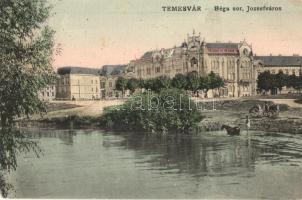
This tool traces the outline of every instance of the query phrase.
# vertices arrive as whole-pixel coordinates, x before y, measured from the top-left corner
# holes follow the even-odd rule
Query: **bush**
[[[165,133],[170,132],[179,133],[177,132],[185,133],[189,133],[192,129],[196,128],[198,122],[202,121],[202,116],[196,105],[183,90],[176,89],[164,89],[158,94],[142,93],[134,96],[124,104],[119,106],[116,106],[105,109],[104,115],[101,118],[101,125],[111,128],[126,130],[147,131],[159,133]]]

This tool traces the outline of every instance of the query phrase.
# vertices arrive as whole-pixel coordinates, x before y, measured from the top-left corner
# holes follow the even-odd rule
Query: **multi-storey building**
[[[285,74],[292,75],[294,74],[298,76],[301,75],[302,63],[302,57],[294,54],[293,56],[281,56],[283,55],[275,56],[271,56],[273,55],[267,56],[255,56],[254,58],[255,62],[255,66],[256,78],[261,72],[265,71],[269,71],[273,74],[277,74],[280,70],[281,71]]]
[[[196,35],[193,30],[193,35],[188,37],[180,46],[167,49],[156,50],[147,52],[140,58],[132,61],[127,65],[106,65],[100,69],[95,69],[79,67],[63,67],[58,70],[59,78],[57,85],[56,97],[59,99],[102,99],[120,96],[120,92],[115,89],[115,82],[120,75],[126,78],[134,77],[140,79],[148,79],[160,76],[167,76],[171,78],[178,74],[186,74],[190,72],[196,72],[202,76],[204,76],[212,72],[216,73],[225,80],[225,87],[220,89],[219,94],[222,96],[234,97],[249,96],[256,94],[256,83],[259,73],[268,70],[272,73],[277,73],[281,70],[286,74],[292,74],[301,75],[302,57],[297,55],[289,56],[259,56],[253,55],[252,45],[248,44],[245,40],[237,43],[231,42],[208,42],[204,39],[200,39],[200,34]],[[284,92],[289,91],[285,89]]]
[[[284,74],[291,75],[301,76],[302,74],[302,57],[298,55],[294,54],[293,56],[284,56],[280,55],[276,56],[269,55],[271,56],[254,56],[255,76],[257,81],[257,79],[258,75],[263,72],[266,71],[270,71],[271,74],[276,74],[280,72],[278,71],[282,71]],[[282,90],[282,93],[297,92],[292,88],[286,88],[285,86]]]
[[[108,98],[119,97],[121,96],[121,92],[116,90],[116,86],[115,85],[116,81],[119,76],[127,76],[125,73],[125,72],[127,65],[104,65],[101,70],[100,77],[100,97],[103,99]]]
[[[126,65],[105,65],[101,69],[78,67],[63,67],[58,69],[58,73],[59,77],[57,81],[56,88],[57,88],[56,95],[56,99],[69,100],[89,100],[110,98],[114,97],[121,96],[120,92],[115,90],[115,82],[119,76],[127,76],[125,73]]]
[[[177,73],[186,74],[194,71],[201,75],[206,75],[212,71],[225,79],[226,85],[220,93],[224,96],[236,97],[253,95],[255,92],[256,83],[254,75],[253,55],[252,48],[245,40],[237,43],[227,42],[228,43],[216,42],[212,43],[201,40],[200,35],[195,35],[194,30],[192,36],[188,35],[187,40],[183,42],[180,46],[167,49],[156,50],[147,52],[140,58],[135,60],[130,61],[127,71],[133,73],[136,78],[147,79],[162,76],[174,77]]]
[[[59,77],[57,81],[57,99],[72,100],[78,100],[99,99],[100,97],[100,80],[99,69],[86,68],[82,67],[64,67],[58,69],[58,73]]]

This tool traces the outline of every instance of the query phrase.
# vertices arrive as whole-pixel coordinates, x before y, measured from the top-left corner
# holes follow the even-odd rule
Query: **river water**
[[[171,198],[264,198],[277,199],[302,198],[302,137],[298,135],[261,133],[257,132],[244,133],[240,136],[231,137],[222,132],[201,133],[200,135],[192,137],[164,137],[135,133],[111,133],[98,130],[74,130],[40,129],[36,128],[28,131],[33,139],[39,140],[39,144],[43,150],[43,155],[38,159],[32,154],[20,155],[18,169],[12,173],[10,179],[14,186],[15,192],[10,196],[20,198]]]

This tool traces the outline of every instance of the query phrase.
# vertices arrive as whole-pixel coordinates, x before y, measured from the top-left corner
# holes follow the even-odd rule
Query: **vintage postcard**
[[[218,199],[302,199],[302,71],[302,0],[72,0],[0,0],[0,198],[65,199]]]

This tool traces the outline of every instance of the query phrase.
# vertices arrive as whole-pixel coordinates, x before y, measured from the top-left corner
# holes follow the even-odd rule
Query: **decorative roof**
[[[80,67],[76,67],[66,66],[68,67],[63,67],[58,69],[58,71],[57,71],[59,75],[72,74],[84,74],[99,75],[100,70],[98,69],[92,68]]]
[[[301,66],[302,64],[302,56],[256,56],[255,55],[254,60],[261,60],[264,64],[264,66]]]
[[[226,48],[237,49],[239,44],[240,43],[223,43],[217,42],[215,43],[206,43],[206,47],[209,48]]]
[[[104,65],[100,71],[100,74],[104,76],[113,75],[118,75],[124,73],[126,69],[127,65]]]
[[[145,53],[144,54],[141,58],[152,58],[152,56],[154,52],[155,51],[149,51]]]

